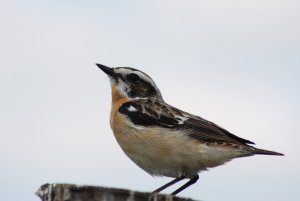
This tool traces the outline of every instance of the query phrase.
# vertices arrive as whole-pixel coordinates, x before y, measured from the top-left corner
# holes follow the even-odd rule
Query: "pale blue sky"
[[[74,1],[1,0],[0,5],[0,123],[0,194],[2,200],[39,200],[33,195],[39,186],[47,182],[63,182],[135,189],[142,191],[151,191],[167,182],[171,178],[152,178],[128,159],[118,146],[109,127],[110,89],[108,78],[93,64],[100,63],[110,66],[129,66],[141,69],[155,80],[167,102],[182,109],[206,118],[224,127],[239,136],[254,141],[258,147],[286,153],[285,157],[258,156],[235,160],[225,165],[200,174],[199,182],[179,195],[207,201],[225,200],[232,201],[300,200],[299,192],[300,178],[299,138],[300,122],[300,5],[299,1],[259,0],[237,0],[223,1],[219,0],[199,1],[194,0],[182,1]],[[173,191],[169,188],[165,193]]]

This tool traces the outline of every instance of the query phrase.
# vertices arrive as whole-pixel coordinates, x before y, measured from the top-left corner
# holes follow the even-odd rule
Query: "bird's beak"
[[[96,65],[105,73],[110,77],[114,77],[115,78],[116,77],[116,73],[115,73],[113,68],[108,67],[101,64],[97,64],[96,62]]]

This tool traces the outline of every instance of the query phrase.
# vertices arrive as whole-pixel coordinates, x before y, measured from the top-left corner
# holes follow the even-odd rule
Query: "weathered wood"
[[[36,195],[40,197],[42,201],[151,201],[195,201],[191,199],[175,197],[170,195],[156,194],[154,195],[150,193],[146,193],[122,189],[110,188],[91,186],[81,186],[70,184],[63,184],[56,183],[52,184],[45,184],[40,187],[36,193]]]

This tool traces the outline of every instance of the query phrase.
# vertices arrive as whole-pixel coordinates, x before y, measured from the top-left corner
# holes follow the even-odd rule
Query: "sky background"
[[[285,153],[285,157],[257,156],[235,160],[225,165],[200,174],[200,178],[196,184],[184,191],[179,195],[205,201],[259,201],[300,200],[299,190],[300,180],[300,121],[300,1],[284,0],[215,0],[129,1],[29,0],[0,0],[0,7],[0,190],[1,200],[20,201],[39,201],[34,194],[41,184],[59,182],[133,189],[141,191],[151,191],[172,179],[168,178],[153,178],[138,167],[126,157],[115,140],[109,125],[109,118],[111,98],[108,77],[94,65],[99,63],[109,66],[128,66],[138,68],[151,76],[159,87],[166,102],[191,113],[199,115],[216,123],[237,135],[255,142],[258,147]],[[176,186],[163,192],[169,194]]]

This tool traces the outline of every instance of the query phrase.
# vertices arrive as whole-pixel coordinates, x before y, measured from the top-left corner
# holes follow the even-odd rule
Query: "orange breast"
[[[125,121],[124,117],[120,116],[121,115],[118,111],[118,110],[122,104],[123,104],[129,100],[128,97],[124,96],[116,85],[113,85],[112,88],[112,105],[110,119],[110,124],[113,131],[116,137],[117,137],[118,133],[117,131],[120,130],[117,128],[121,128],[125,124],[124,119]],[[118,138],[117,139],[118,141]]]
[[[177,131],[172,131],[164,128],[156,127],[140,127],[136,126],[118,111],[121,105],[130,100],[121,93],[117,86],[112,86],[112,105],[110,123],[115,137],[118,143],[129,158],[135,162],[136,164],[147,172],[153,175],[161,175],[173,177],[177,177],[182,175],[193,176],[201,169],[205,169],[205,165],[198,159],[199,149],[198,142]]]

